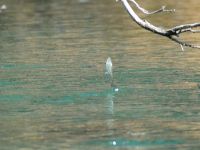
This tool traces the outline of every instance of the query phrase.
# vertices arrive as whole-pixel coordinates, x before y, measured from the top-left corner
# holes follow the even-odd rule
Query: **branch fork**
[[[130,5],[129,2],[132,2],[137,8],[138,9],[145,14],[150,15],[163,12],[175,12],[175,9],[166,9],[166,6],[162,6],[160,9],[150,12],[147,10],[143,8],[134,0],[115,0],[117,1],[121,1],[123,5],[133,20],[135,22],[140,26],[145,29],[150,31],[156,34],[167,37],[171,40],[179,44],[180,45],[182,50],[184,50],[184,47],[186,47],[196,48],[200,49],[200,45],[196,45],[182,41],[179,37],[180,34],[188,32],[195,33],[200,33],[200,30],[194,30],[194,28],[200,27],[200,22],[196,23],[189,24],[185,24],[173,27],[170,29],[165,29],[155,26],[147,21],[140,18],[135,12]]]

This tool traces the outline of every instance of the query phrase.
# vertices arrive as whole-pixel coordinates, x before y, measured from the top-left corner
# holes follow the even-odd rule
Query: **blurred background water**
[[[7,8],[4,12],[0,13],[0,146],[2,150],[19,149],[27,150],[38,149],[44,150],[57,149],[92,150],[109,149],[181,149],[200,149],[200,90],[198,86],[200,82],[200,50],[187,48],[182,52],[180,46],[162,37],[153,34],[138,27],[130,18],[120,3],[116,3],[115,0],[55,0],[2,0],[0,4],[6,4]],[[147,17],[138,12],[143,18],[148,19],[156,25],[168,28],[180,24],[200,21],[200,16],[196,11],[200,9],[199,0],[183,1],[173,1],[149,0],[138,2],[147,9],[152,10],[159,8],[163,5],[177,9],[176,13],[159,14]],[[116,93],[104,79],[104,70],[105,62],[108,57],[112,57],[114,81],[119,89]],[[183,35],[184,40],[199,42],[199,35]]]

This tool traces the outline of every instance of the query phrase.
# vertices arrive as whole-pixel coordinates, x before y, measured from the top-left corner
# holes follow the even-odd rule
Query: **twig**
[[[166,9],[165,10],[166,6],[162,6],[160,9],[150,12],[147,10],[143,8],[134,0],[128,0],[135,4],[136,7],[145,14],[150,15],[162,12],[175,12],[175,9],[170,10]]]
[[[187,32],[196,33],[200,33],[200,30],[194,30],[190,28],[189,29],[185,29],[181,30],[181,33]]]
[[[182,51],[184,51],[184,49],[182,45],[180,44]]]
[[[174,36],[172,36],[168,37],[168,38],[177,43],[183,46],[192,48],[196,48],[200,49],[200,45],[196,45],[192,44],[182,41],[178,38]]]

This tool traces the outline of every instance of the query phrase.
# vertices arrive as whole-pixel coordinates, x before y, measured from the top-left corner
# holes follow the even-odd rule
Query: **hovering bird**
[[[110,57],[108,57],[106,61],[105,68],[105,79],[108,83],[109,81],[112,88],[113,88],[115,92],[118,92],[119,90],[114,83],[113,74],[112,68],[113,66],[112,61]]]
[[[106,70],[105,74],[110,76],[112,78],[113,77],[112,68],[112,62],[110,57],[107,58],[105,69],[106,69]]]

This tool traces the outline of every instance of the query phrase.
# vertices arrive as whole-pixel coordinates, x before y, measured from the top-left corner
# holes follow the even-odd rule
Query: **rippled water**
[[[181,149],[200,149],[200,91],[199,87],[200,79],[200,51],[196,49],[186,49],[182,52],[180,46],[166,39],[145,31],[132,22],[128,15],[121,5],[113,0],[60,0],[54,1],[34,0],[3,1],[9,9],[0,14],[0,121],[0,147],[5,150],[9,149],[49,149],[63,149],[86,150],[91,149],[95,150],[104,149]],[[158,25],[168,27],[179,24],[200,21],[200,15],[195,13],[200,7],[198,0],[176,2],[169,0],[167,6],[178,9],[176,14],[160,14],[146,18]],[[104,67],[107,57],[111,57],[114,65],[113,72],[114,82],[120,90],[116,93],[104,79]],[[165,2],[149,0],[141,3],[147,8],[152,9],[159,8]],[[184,37],[186,40],[199,41],[198,36],[189,35]]]

